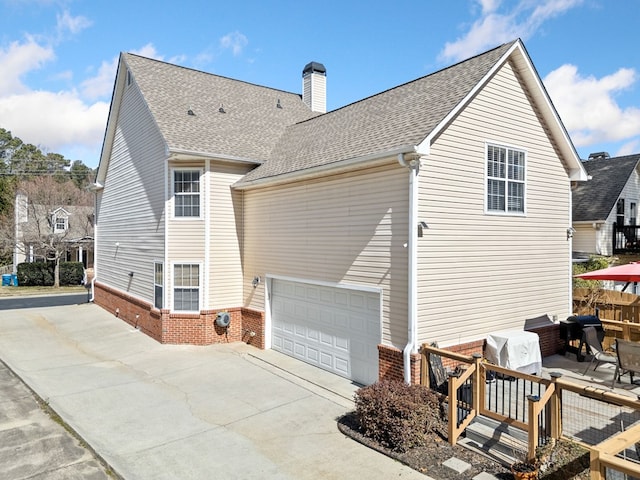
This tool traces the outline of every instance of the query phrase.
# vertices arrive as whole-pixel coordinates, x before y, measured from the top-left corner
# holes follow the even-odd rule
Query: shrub
[[[63,286],[79,285],[82,283],[84,276],[84,268],[82,262],[60,262],[60,269],[59,273],[60,277],[60,285]]]
[[[17,269],[18,282],[20,286],[52,286],[54,283],[54,264],[50,262],[35,262],[31,263],[24,263],[18,264]]]
[[[31,263],[20,263],[17,268],[18,282],[21,286],[54,286],[54,274],[55,264],[52,262],[33,262]],[[84,275],[84,268],[82,262],[61,262],[59,272],[60,286],[81,285]]]
[[[427,441],[427,434],[437,428],[445,418],[441,399],[436,393],[421,385],[408,385],[397,382],[380,382],[357,390],[355,397],[355,414],[362,434],[373,439],[385,447],[398,452],[403,452],[411,448],[425,445]]]

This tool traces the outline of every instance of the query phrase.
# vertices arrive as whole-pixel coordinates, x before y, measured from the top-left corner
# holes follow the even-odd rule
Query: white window
[[[487,182],[486,207],[488,212],[513,213],[523,214],[525,210],[525,152],[511,148],[492,145],[487,145]]]
[[[174,170],[173,185],[175,206],[174,211],[175,217],[200,217],[200,178],[201,172],[198,170]]]
[[[199,295],[200,277],[199,272],[200,268],[198,264],[176,264],[174,267],[174,311],[199,311]]]
[[[163,309],[163,263],[157,262],[154,265],[154,306],[159,309]]]
[[[54,219],[54,233],[58,233],[65,232],[67,229],[67,218],[62,216],[56,216]]]

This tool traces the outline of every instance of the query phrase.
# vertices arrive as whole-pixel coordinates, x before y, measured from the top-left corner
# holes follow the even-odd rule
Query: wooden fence
[[[560,375],[551,375],[551,380],[514,371],[488,363],[480,355],[468,356],[451,352],[424,344],[422,348],[422,384],[435,388],[429,382],[438,375],[431,375],[431,356],[443,357],[458,364],[456,370],[448,375],[447,385],[448,415],[448,440],[452,445],[456,444],[460,436],[476,416],[486,416],[527,432],[526,457],[533,461],[538,446],[549,441],[553,442],[563,437],[563,411],[571,411],[571,405],[563,405],[563,392],[572,392],[583,398],[613,406],[630,408],[635,412],[640,412],[640,400],[589,386],[585,387],[562,379]],[[640,442],[640,423],[624,431],[616,433],[594,445],[580,443],[590,451],[590,464],[591,478],[595,480],[605,480],[607,469],[640,478],[640,464],[619,455],[628,448]],[[508,378],[509,383],[516,383],[515,394],[510,391],[487,388],[487,379],[497,375]],[[508,394],[508,407],[503,408]],[[496,408],[501,402],[503,407]],[[525,407],[519,409],[520,403]]]
[[[573,291],[573,310],[575,314],[580,315],[586,314],[591,315],[597,313],[600,318],[619,321],[627,321],[635,323],[640,323],[640,296],[624,292],[600,289],[576,288]]]

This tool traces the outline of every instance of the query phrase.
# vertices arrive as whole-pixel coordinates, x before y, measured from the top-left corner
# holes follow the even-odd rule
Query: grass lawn
[[[57,288],[51,287],[26,287],[20,286],[16,287],[12,286],[2,286],[0,289],[0,297],[40,295],[61,294],[86,293],[87,291],[84,286],[66,286]]]

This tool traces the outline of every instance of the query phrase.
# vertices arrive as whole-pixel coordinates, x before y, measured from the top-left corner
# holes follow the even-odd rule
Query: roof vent
[[[326,113],[326,68],[321,63],[315,62],[310,62],[303,69],[303,101],[313,112]]]
[[[609,159],[610,157],[609,153],[604,151],[600,152],[596,152],[589,154],[588,159],[589,160],[594,160]]]

